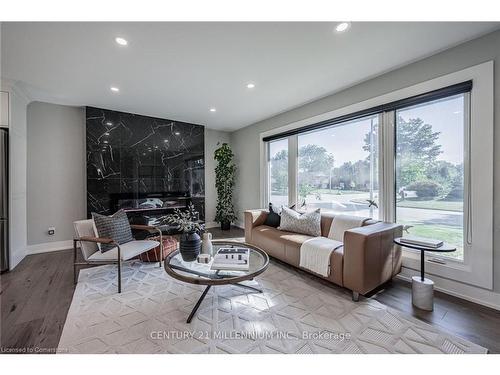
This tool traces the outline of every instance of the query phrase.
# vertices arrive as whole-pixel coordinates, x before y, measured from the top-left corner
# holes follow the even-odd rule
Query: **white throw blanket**
[[[305,241],[301,246],[300,251],[300,266],[324,277],[328,277],[330,273],[330,260],[332,252],[343,246],[342,242],[323,237],[315,237]]]
[[[354,228],[361,227],[366,220],[370,219],[366,217],[353,216],[349,215],[336,215],[333,219],[329,232],[328,237],[330,239],[342,242],[344,241],[344,232]]]

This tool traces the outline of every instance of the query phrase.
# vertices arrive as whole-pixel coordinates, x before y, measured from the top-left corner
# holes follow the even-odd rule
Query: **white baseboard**
[[[52,242],[30,245],[27,248],[27,255],[42,253],[57,251],[63,250],[72,249],[73,245],[73,240],[67,240],[65,241],[60,241]]]
[[[434,282],[434,286],[435,290],[478,304],[492,308],[496,310],[500,310],[500,294],[490,290],[484,289],[444,278],[434,275],[429,276]],[[415,270],[403,267],[401,273],[396,277],[400,279],[411,282],[411,277],[413,276],[420,275],[420,271]]]
[[[15,251],[13,254],[12,251],[10,255],[10,259],[9,270],[11,271],[24,259],[27,254],[26,255],[26,251]]]

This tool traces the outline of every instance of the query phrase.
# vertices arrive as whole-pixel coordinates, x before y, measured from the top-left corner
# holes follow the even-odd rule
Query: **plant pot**
[[[190,232],[188,233],[182,233],[180,240],[180,244],[179,249],[183,260],[188,262],[195,261],[200,253],[201,243],[201,239],[197,232]]]
[[[221,230],[225,231],[226,230],[230,230],[231,224],[229,221],[224,221],[226,222],[221,222]]]

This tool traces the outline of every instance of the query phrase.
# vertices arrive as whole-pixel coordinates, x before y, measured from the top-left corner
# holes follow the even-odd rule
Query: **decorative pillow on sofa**
[[[281,219],[281,218],[278,212],[274,211],[272,203],[269,203],[269,213],[264,223],[262,224],[265,225],[270,226],[275,228],[279,227]]]
[[[308,212],[302,214],[286,207],[283,207],[281,214],[281,220],[279,230],[287,231],[309,235],[314,236],[321,236],[321,219],[320,208],[314,211]]]
[[[93,212],[92,215],[98,237],[111,238],[120,245],[134,240],[127,214],[122,209],[110,216],[101,215]],[[111,244],[100,244],[100,248],[101,252],[105,252],[114,248],[115,246]]]
[[[361,217],[349,215],[344,215],[335,215],[332,221],[329,232],[328,238],[338,241],[343,242],[344,240],[344,235],[345,231],[363,226],[364,222],[371,218],[365,217]]]

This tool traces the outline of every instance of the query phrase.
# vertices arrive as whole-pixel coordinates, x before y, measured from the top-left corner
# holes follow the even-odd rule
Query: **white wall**
[[[260,144],[259,137],[260,133],[284,126],[291,123],[338,109],[403,88],[476,65],[493,59],[495,65],[494,84],[496,94],[500,93],[500,30],[472,41],[465,43],[422,60],[385,74],[337,93],[315,101],[268,119],[241,129],[231,134],[231,142],[236,154],[238,169],[238,173],[235,204],[240,218],[245,209],[255,208],[261,205],[259,191],[256,187],[260,178]],[[491,305],[500,306],[500,171],[500,102],[500,94],[494,97],[495,118],[494,141],[495,148],[494,163],[494,260],[494,294],[490,293]]]
[[[215,168],[216,164],[213,156],[215,150],[219,147],[217,143],[230,143],[230,133],[223,131],[219,131],[207,128],[205,128],[205,217],[207,227],[215,226],[218,224],[214,222],[215,217],[217,198],[215,186]]]
[[[12,269],[26,256],[27,236],[27,227],[26,223],[27,211],[27,130],[26,112],[29,99],[17,88],[13,82],[2,80],[2,90],[9,93],[10,114],[9,125],[9,230],[10,252],[10,269]]]
[[[27,241],[30,253],[40,247],[31,248],[30,245],[44,244],[52,248],[68,247],[67,243],[60,244],[61,241],[69,241],[74,237],[73,221],[86,218],[85,140],[85,125],[84,108],[78,107],[64,106],[39,102],[33,102],[28,105],[27,118],[27,141],[28,147],[27,156],[27,199],[28,215],[27,220],[28,236]],[[55,235],[49,236],[47,232],[48,227],[56,227]]]

